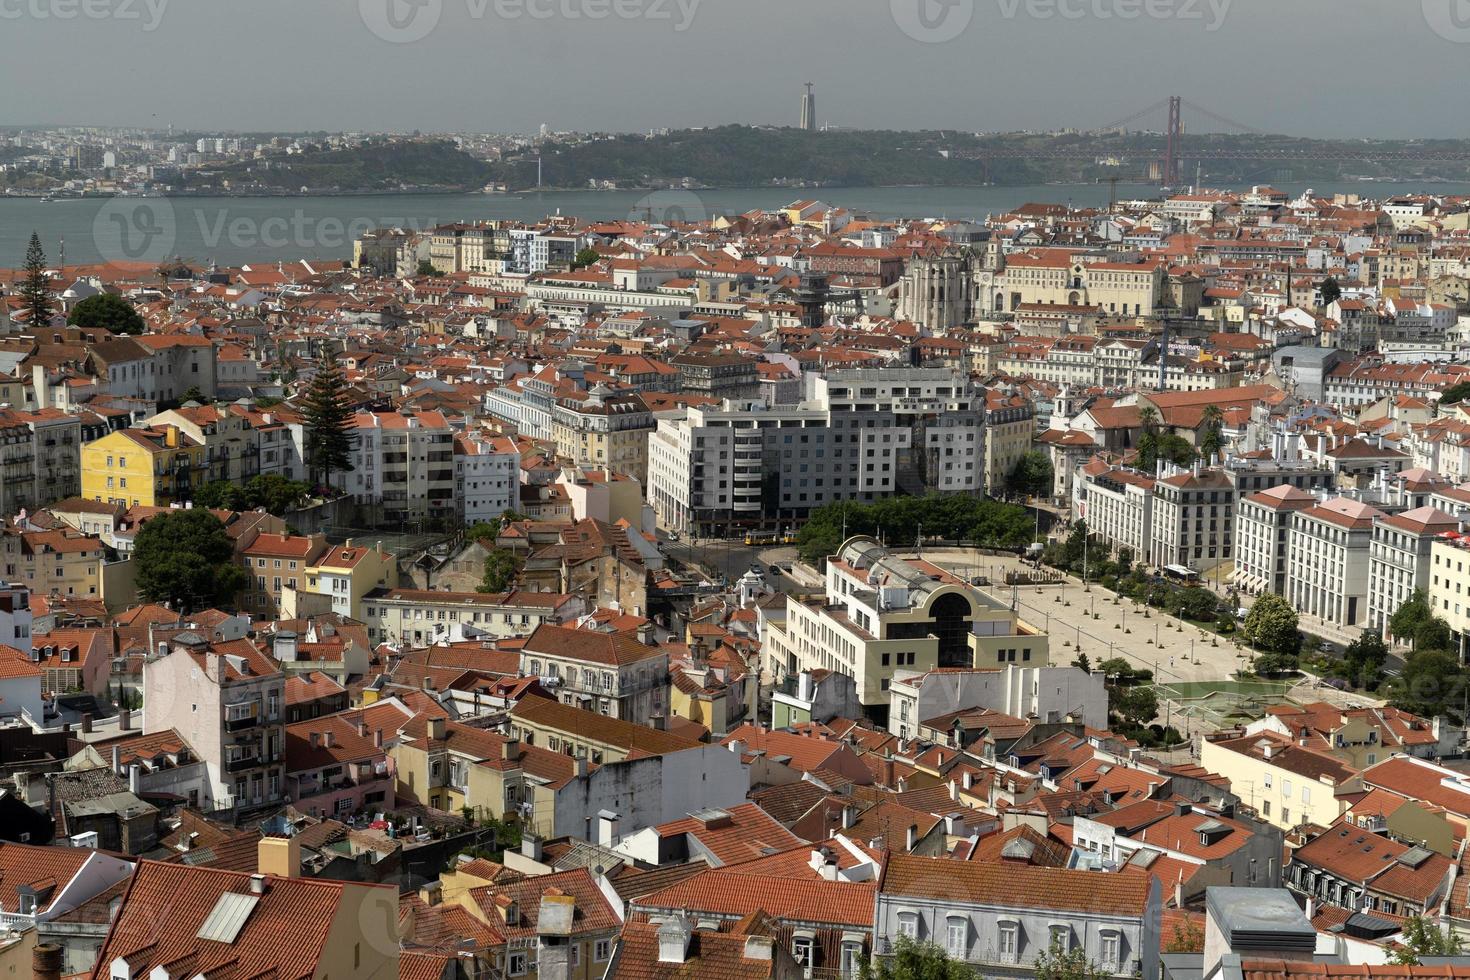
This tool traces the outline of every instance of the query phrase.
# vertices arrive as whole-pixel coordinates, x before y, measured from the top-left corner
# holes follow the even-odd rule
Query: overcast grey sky
[[[1040,129],[1093,126],[1120,119],[1172,93],[1262,130],[1321,136],[1470,137],[1470,114],[1459,110],[1470,83],[1470,0],[0,0],[0,124],[58,123],[247,130],[531,131],[544,122],[556,129],[638,130],[741,122],[795,124],[803,81],[817,83],[819,121],[862,128]]]

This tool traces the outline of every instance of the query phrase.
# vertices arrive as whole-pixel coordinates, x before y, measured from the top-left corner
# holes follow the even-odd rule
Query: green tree
[[[248,582],[248,576],[235,560],[233,543],[221,522],[207,510],[195,508],[164,513],[144,523],[135,540],[133,561],[137,562],[136,582],[139,594],[145,601],[170,604],[181,611],[193,611],[216,605],[228,605]]]
[[[1419,650],[1410,655],[1399,675],[1391,679],[1389,686],[1390,703],[1395,707],[1429,718],[1445,715],[1458,717],[1461,713],[1465,692],[1466,677],[1456,655],[1443,650]]]
[[[1345,650],[1343,667],[1347,671],[1349,680],[1357,686],[1367,689],[1373,689],[1382,680],[1383,668],[1388,656],[1388,650],[1377,630],[1363,630],[1357,638]]]
[[[1329,276],[1320,285],[1320,292],[1322,296],[1324,308],[1330,306],[1340,298],[1342,294],[1342,289],[1336,278]]]
[[[333,474],[353,471],[350,455],[355,440],[351,429],[352,411],[346,399],[346,383],[335,353],[330,353],[322,357],[303,401],[303,419],[306,432],[306,463],[314,478],[330,487]]]
[[[932,944],[919,942],[909,936],[901,936],[896,939],[894,956],[881,959],[875,968],[866,958],[861,962],[859,975],[862,980],[978,980],[975,972],[963,964],[949,958],[943,950]]]
[[[417,275],[428,277],[438,277],[440,274],[430,259],[421,259],[418,264],[417,269]]]
[[[33,232],[27,250],[23,269],[24,275],[18,287],[18,294],[23,302],[23,308],[29,312],[31,325],[42,326],[49,320],[54,306],[49,277],[46,270],[46,256],[38,233]]]
[[[1159,702],[1156,689],[1151,686],[1132,686],[1114,685],[1109,691],[1109,710],[1126,725],[1132,727],[1139,727],[1152,722],[1159,712]]]
[[[238,511],[248,509],[248,498],[243,488],[229,480],[215,480],[197,489],[193,496],[193,503],[208,509]]]
[[[115,334],[137,335],[145,332],[146,323],[131,303],[119,296],[104,292],[82,300],[72,307],[67,323],[86,328],[99,328],[106,329]]]
[[[1425,956],[1456,956],[1463,952],[1463,942],[1453,929],[1442,928],[1435,923],[1419,915],[1412,915],[1405,921],[1400,942],[1391,951],[1391,962],[1405,966],[1421,965]]]
[[[311,487],[306,482],[289,480],[277,474],[262,474],[251,479],[245,486],[245,496],[249,509],[262,508],[272,515],[282,516],[296,507],[310,494]]]
[[[1470,397],[1470,382],[1461,382],[1442,390],[1439,401],[1439,405],[1451,405],[1459,403]]]
[[[1038,451],[1030,451],[1023,455],[1014,466],[1008,478],[1007,489],[1012,495],[1027,496],[1050,496],[1054,485],[1054,468],[1046,454]]]
[[[1209,404],[1203,409],[1199,443],[1199,455],[1205,459],[1211,459],[1223,450],[1223,413],[1217,404]]]
[[[179,400],[182,405],[192,401],[202,405],[206,404],[208,400],[201,390],[196,385],[189,388],[180,396]]]
[[[1445,650],[1450,648],[1453,642],[1453,636],[1450,627],[1444,620],[1432,616],[1418,625],[1413,635],[1413,646],[1416,651]]]
[[[1070,944],[1063,937],[1054,935],[1048,948],[1038,954],[1033,968],[1036,980],[1104,980],[1110,975],[1090,961],[1083,946]]]
[[[1090,660],[1085,652],[1079,652],[1077,656],[1072,662],[1071,666],[1075,667],[1085,672],[1092,673],[1092,667]]]
[[[1267,675],[1288,673],[1299,669],[1299,655],[1295,653],[1282,651],[1262,652],[1253,662],[1253,669],[1260,674]]]
[[[1159,457],[1173,463],[1177,466],[1186,467],[1192,464],[1196,457],[1196,451],[1187,439],[1181,436],[1172,434],[1166,434],[1159,437],[1158,450]]]
[[[1423,624],[1432,618],[1432,612],[1425,591],[1417,588],[1411,595],[1393,614],[1389,620],[1389,634],[1399,640],[1412,640],[1415,634]]]
[[[1272,593],[1268,593],[1261,596],[1252,607],[1243,624],[1243,630],[1252,644],[1266,652],[1295,655],[1299,652],[1301,643],[1297,613],[1283,597]]]
[[[1170,599],[1173,608],[1182,608],[1184,615],[1193,620],[1201,622],[1213,620],[1216,616],[1220,602],[1214,593],[1203,587],[1192,587],[1181,590]]]
[[[588,267],[600,261],[601,257],[600,253],[594,248],[584,248],[578,252],[574,258],[571,269],[576,270]]]
[[[481,593],[497,594],[508,591],[520,573],[521,561],[512,551],[497,547],[486,556],[483,581],[479,589]]]

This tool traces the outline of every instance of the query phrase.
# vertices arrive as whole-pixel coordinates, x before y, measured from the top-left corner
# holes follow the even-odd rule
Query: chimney
[[[620,818],[619,814],[606,810],[601,810],[598,814],[598,844],[603,847],[610,848],[616,846],[620,839]]]
[[[81,733],[88,734],[92,733],[93,727],[93,718],[91,713],[83,713],[81,721]]]
[[[320,747],[321,737],[319,733],[315,732],[311,732],[309,735],[309,741],[311,749],[316,749]]]
[[[32,973],[34,980],[60,980],[62,973],[63,951],[59,944],[51,943],[44,943],[33,946],[32,967]]]
[[[442,899],[442,883],[437,880],[423,884],[419,890],[419,897],[424,904],[431,907],[439,905]]]
[[[917,825],[911,824],[908,828],[905,839],[905,850],[911,854],[918,843],[918,830]]]
[[[524,834],[522,838],[521,849],[522,856],[536,863],[543,863],[543,839],[535,834]]]
[[[521,746],[519,740],[515,738],[508,738],[502,745],[502,759],[506,761],[514,761],[519,759],[521,754]]]
[[[323,732],[322,737],[322,742],[324,748],[334,748],[335,738],[334,732],[328,730]]]
[[[442,717],[438,717],[429,719],[428,728],[428,736],[431,741],[443,741],[446,737],[446,720]]]
[[[271,875],[281,878],[301,877],[301,847],[298,837],[265,836],[259,840],[257,848],[257,870],[262,875]]]
[[[575,774],[578,779],[586,779],[588,772],[588,762],[586,756],[580,756],[575,759]]]
[[[850,829],[856,821],[857,815],[856,807],[852,804],[848,804],[843,806],[841,813],[841,827],[845,830]]]
[[[380,749],[383,747],[383,732],[380,728],[373,732],[373,746]]]
[[[249,892],[254,895],[263,895],[266,890],[266,876],[258,873],[251,875],[249,883]]]
[[[119,729],[124,732],[129,731],[131,722],[131,713],[130,709],[124,707],[119,709]]]
[[[657,932],[659,949],[658,961],[662,963],[675,964],[682,964],[687,962],[692,929],[686,919],[679,914],[662,923]]]
[[[135,795],[141,794],[142,789],[141,779],[142,771],[142,766],[138,763],[133,763],[129,768],[128,776],[129,786],[129,792]]]
[[[123,771],[120,759],[120,746],[114,745],[111,751],[111,767],[114,774],[120,776],[122,775]]]
[[[295,663],[299,658],[299,646],[298,635],[291,631],[280,631],[273,636],[272,647],[272,655],[279,663]]]

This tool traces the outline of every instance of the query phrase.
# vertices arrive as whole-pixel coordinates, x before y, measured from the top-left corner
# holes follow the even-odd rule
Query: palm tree
[[[1223,442],[1222,438],[1223,414],[1218,405],[1210,404],[1205,407],[1202,414],[1202,433],[1199,443],[1199,450],[1202,457],[1209,459],[1221,451]]]
[[[1142,429],[1146,432],[1151,433],[1155,432],[1157,428],[1159,420],[1159,416],[1157,410],[1151,406],[1143,406],[1139,412],[1139,417]]]

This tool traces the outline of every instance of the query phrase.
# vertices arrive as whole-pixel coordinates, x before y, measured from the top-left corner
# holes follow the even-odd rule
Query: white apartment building
[[[454,441],[455,484],[463,521],[467,525],[498,520],[506,511],[514,511],[519,503],[520,457],[512,440],[504,438],[484,439],[471,435],[460,435]]]
[[[1343,627],[1355,627],[1366,618],[1369,577],[1369,555],[1375,520],[1387,516],[1370,505],[1343,496],[1294,513],[1287,539],[1287,578],[1285,596],[1297,611]]]
[[[660,524],[673,529],[757,524],[799,517],[834,500],[870,501],[899,492],[981,492],[985,477],[984,393],[958,372],[947,369],[894,369],[840,372],[812,379],[812,397],[799,407],[769,406],[759,401],[725,401],[719,409],[693,408],[658,414],[658,428],[649,436],[648,495]]]
[[[1074,489],[1077,515],[1086,523],[1089,533],[1096,536],[1113,548],[1130,548],[1136,558],[1148,555],[1153,531],[1153,510],[1155,498],[1155,480],[1133,470],[1096,463],[1079,469]]]
[[[499,594],[463,593],[408,589],[379,589],[365,595],[361,600],[362,615],[371,641],[420,646],[464,638],[487,637],[499,639],[524,637],[542,624],[572,623],[586,612],[586,603],[579,596],[519,591]]]
[[[1285,595],[1287,575],[1287,541],[1293,515],[1316,505],[1318,499],[1315,495],[1288,485],[1284,485],[1245,496],[1237,505],[1234,584],[1250,595],[1272,594]]]
[[[1150,561],[1158,568],[1173,566],[1203,573],[1233,558],[1234,506],[1234,487],[1224,473],[1217,469],[1202,470],[1197,468],[1157,480],[1154,490],[1152,537],[1149,550]]]
[[[962,710],[987,709],[1020,718],[1035,718],[1046,725],[1070,721],[1096,728],[1107,724],[1107,695],[1104,676],[1068,665],[1032,666],[1009,664],[1002,668],[934,671],[924,673],[902,670],[895,673],[890,686],[889,733],[901,738],[911,738],[931,719]]]
[[[1369,559],[1368,625],[1386,633],[1389,618],[1406,602],[1417,588],[1427,588],[1431,574],[1432,546],[1440,535],[1459,531],[1457,518],[1431,507],[1422,507],[1396,515],[1380,517],[1374,520]]]
[[[355,502],[378,505],[382,522],[438,520],[452,521],[457,518],[454,431],[441,412],[365,412],[355,415],[353,422],[356,439],[352,472],[340,476]]]

